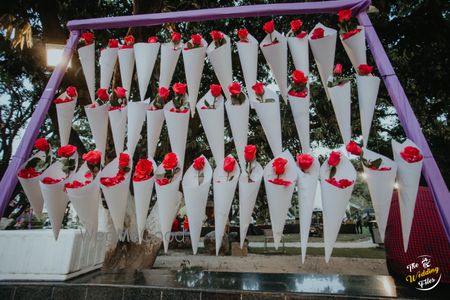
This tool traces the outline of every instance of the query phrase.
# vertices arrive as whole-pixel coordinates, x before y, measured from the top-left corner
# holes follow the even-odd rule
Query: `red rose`
[[[171,35],[171,40],[174,44],[178,44],[181,40],[181,34],[178,32],[172,32]]]
[[[312,35],[311,34],[311,39],[316,40],[314,39],[319,39],[324,37],[324,29],[320,27],[319,27],[315,29],[314,28]]]
[[[233,157],[229,156],[225,157],[223,167],[223,168],[225,172],[230,173],[234,171],[236,163],[236,161]]]
[[[81,39],[88,45],[92,43],[94,39],[94,34],[88,31],[86,32],[85,32],[81,35]]]
[[[218,84],[211,84],[210,86],[210,90],[213,97],[219,97],[222,93],[222,89],[220,85]]]
[[[338,63],[337,65],[336,63],[333,73],[335,75],[341,75],[342,73],[342,65]]]
[[[58,149],[57,153],[59,157],[63,157],[67,158],[72,156],[77,151],[77,147],[76,147],[72,145],[68,144],[64,146],[63,146]]]
[[[331,166],[336,167],[340,162],[341,157],[341,153],[336,151],[332,151],[328,159],[328,164]]]
[[[44,138],[40,138],[35,141],[35,148],[40,151],[48,151],[50,148],[48,141]]]
[[[305,98],[308,94],[308,93],[307,89],[306,89],[302,91],[296,91],[292,89],[287,93],[290,95],[296,97]]]
[[[228,86],[228,89],[230,93],[234,96],[238,96],[241,92],[241,85],[239,83],[235,82],[234,82]]]
[[[238,30],[237,34],[239,39],[242,40],[247,40],[248,38],[248,30],[244,28],[242,28]]]
[[[276,175],[280,175],[284,174],[286,167],[286,166],[288,162],[286,159],[280,157],[278,158],[277,158],[273,161],[272,166]]]
[[[356,29],[349,31],[343,34],[342,35],[342,39],[345,40],[355,35],[361,31],[361,29],[360,28],[356,28]]]
[[[366,64],[362,64],[358,66],[358,74],[363,76],[366,75],[370,75],[372,73],[373,69],[373,67]]]
[[[339,188],[343,189],[348,187],[352,185],[353,183],[354,182],[346,179],[342,179],[338,181],[334,177],[330,179],[326,179],[326,183],[327,182]]]
[[[122,169],[126,168],[128,167],[130,162],[130,158],[129,154],[123,152],[119,154],[119,168]]]
[[[362,151],[362,148],[355,142],[353,141],[351,141],[347,144],[346,149],[350,154],[357,155],[357,156],[361,155]]]
[[[403,152],[400,153],[403,159],[409,163],[413,163],[421,161],[423,159],[423,155],[421,154],[419,149],[416,148],[411,146],[408,146],[404,148]]]
[[[58,98],[53,101],[53,103],[58,104],[65,103],[73,101],[73,99],[69,97],[65,97],[67,98]]]
[[[205,165],[205,158],[202,156],[201,156],[195,159],[194,160],[193,164],[193,168],[198,171],[204,170],[203,169]]]
[[[55,179],[50,177],[46,177],[42,179],[42,183],[47,184],[54,184],[58,183],[64,179]]]
[[[277,179],[273,179],[267,180],[270,182],[277,185],[289,186],[289,185],[293,183],[290,181],[285,180],[281,178],[275,178]]]
[[[100,100],[104,101],[108,101],[109,99],[109,95],[107,91],[107,89],[99,88],[97,91],[97,96]]]
[[[152,162],[146,159],[140,159],[137,164],[135,169],[135,173],[133,177],[133,181],[143,181],[151,178],[151,175],[153,171],[153,166]]]
[[[184,95],[186,92],[186,86],[188,85],[181,83],[176,83],[172,86],[172,90],[173,90],[175,94],[180,95]]]
[[[158,95],[165,100],[167,100],[168,97],[170,92],[167,88],[163,87],[160,87],[158,90]]]
[[[158,185],[162,186],[166,185],[170,183],[170,180],[167,178],[163,178],[161,179],[157,179],[156,182]]]
[[[127,35],[126,37],[125,35],[124,41],[125,45],[130,46],[132,46],[134,44],[135,40],[133,35]]]
[[[66,93],[69,97],[73,97],[77,96],[77,91],[75,87],[71,86],[70,86],[66,88]]]
[[[191,35],[191,39],[193,44],[196,45],[201,45],[202,43],[202,39],[201,35],[196,34],[192,34],[194,35]]]
[[[172,152],[165,154],[162,164],[164,169],[167,170],[171,170],[175,168],[178,164],[178,159],[176,154]]]
[[[210,36],[211,36],[213,40],[217,42],[222,40],[224,38],[224,34],[222,32],[218,31],[212,31],[210,32]]]
[[[101,157],[102,153],[100,151],[92,150],[82,155],[82,159],[88,163],[90,165],[95,166],[99,165],[101,161]]]
[[[247,145],[246,147],[245,145],[244,152],[245,160],[249,162],[255,160],[256,158],[257,147],[254,145]]]
[[[349,9],[345,10],[342,10],[338,12],[338,18],[339,16],[338,23],[347,22],[351,19],[352,15],[352,11]]]
[[[292,32],[295,33],[300,30],[303,24],[303,22],[299,19],[297,19],[292,21],[291,20],[290,24]]]
[[[28,167],[23,169],[18,172],[18,177],[26,179],[28,179],[36,177],[40,175],[40,173],[36,171],[33,167]]]
[[[64,185],[64,188],[78,188],[83,187],[87,184],[91,182],[90,181],[86,181],[86,183],[83,183],[77,180],[72,181],[74,182],[69,183],[69,182]]]
[[[298,154],[296,160],[297,158],[297,163],[299,167],[303,170],[308,170],[312,165],[314,161],[314,157],[312,155],[308,154]]]
[[[110,48],[118,48],[118,44],[119,44],[117,39],[109,39],[108,46]]]
[[[307,84],[308,80],[308,79],[305,75],[301,70],[294,70],[292,74],[292,77],[295,84]]]
[[[272,20],[267,22],[266,22],[263,27],[263,29],[266,33],[271,34],[274,30],[274,21]]]
[[[263,96],[264,94],[264,84],[260,82],[257,82],[256,84],[252,86],[252,88],[258,97],[259,96]]]
[[[148,43],[157,43],[158,41],[157,37],[155,36],[150,36],[148,39]]]
[[[124,88],[122,87],[118,87],[114,89],[114,91],[117,97],[120,99],[126,98],[126,91],[128,91]]]

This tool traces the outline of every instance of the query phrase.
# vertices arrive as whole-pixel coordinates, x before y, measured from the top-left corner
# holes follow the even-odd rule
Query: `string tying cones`
[[[150,37],[148,43],[138,43],[134,44],[134,54],[136,62],[136,69],[138,80],[140,96],[140,100],[144,101],[150,80],[158,54],[160,46],[160,42],[153,42]]]

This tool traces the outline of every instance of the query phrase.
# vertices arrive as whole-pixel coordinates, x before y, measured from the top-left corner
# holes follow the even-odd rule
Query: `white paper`
[[[100,66],[100,88],[109,89],[110,86],[113,73],[117,59],[118,55],[118,48],[106,48],[102,50],[101,49],[99,62]]]
[[[141,137],[141,133],[142,129],[146,116],[146,110],[147,104],[141,100],[137,102],[129,102],[127,106],[128,113],[127,126],[128,133],[127,134],[127,149],[131,157],[133,157],[136,147]]]
[[[336,117],[338,125],[344,144],[346,145],[350,142],[351,138],[351,89],[350,82],[345,83],[345,84],[333,87],[328,89],[329,94]]]
[[[242,42],[237,42],[236,44],[239,56],[241,66],[245,82],[246,88],[250,98],[252,98],[255,96],[253,91],[252,86],[256,84],[257,76],[258,52],[258,41],[250,34],[247,35],[248,43]]]
[[[224,34],[224,38],[227,42],[216,49],[214,41],[211,42],[207,48],[207,54],[210,62],[213,67],[215,73],[224,93],[228,100],[230,100],[230,95],[228,87],[233,81],[232,67],[231,50],[231,42],[229,36]]]
[[[356,27],[362,30],[358,33],[344,40],[340,34],[340,39],[349,58],[355,70],[358,70],[359,65],[363,64],[367,64],[365,34],[365,30],[363,26],[358,26]]]
[[[140,96],[140,100],[143,101],[145,100],[145,96],[150,80],[159,50],[160,46],[160,43],[135,43],[134,46],[134,54],[136,62],[136,69],[138,80]]]
[[[173,42],[171,42],[161,44],[160,70],[159,83],[159,87],[164,87],[169,88],[171,83],[176,66],[181,52],[181,47],[174,48]]]
[[[96,147],[102,154],[102,162],[103,164],[105,155],[108,125],[108,103],[103,105],[92,108],[88,107],[90,106],[85,106],[85,111],[91,130]]]
[[[118,109],[112,110],[108,112],[115,149],[116,155],[117,157],[124,149],[124,143],[126,130],[127,118],[127,106]]]
[[[240,105],[233,105],[230,100],[225,102],[225,106],[232,133],[233,139],[235,145],[238,158],[241,168],[245,168],[245,160],[244,151],[247,144],[248,138],[249,116],[249,110],[250,110],[248,97],[246,95],[246,100]]]
[[[95,43],[81,47],[78,50],[79,57],[82,68],[85,78],[89,93],[91,99],[91,103],[95,101]]]
[[[130,94],[134,68],[134,61],[135,61],[133,48],[123,48],[118,50],[118,56],[122,86],[122,87],[126,89],[126,97],[128,101]]]
[[[362,76],[356,75],[356,79],[358,96],[361,124],[362,134],[364,147],[367,147],[368,140],[372,123],[373,116],[379,89],[380,82],[380,78],[375,76]]]
[[[77,96],[75,96],[72,101],[56,104],[57,117],[58,123],[59,133],[61,144],[61,146],[67,145],[69,142],[70,133],[72,128],[73,118],[74,113],[77,100]],[[57,97],[63,99],[69,97],[65,91],[64,93]]]
[[[180,164],[180,168],[183,169],[185,153],[187,137],[188,130],[189,124],[189,112],[185,113],[170,112],[170,109],[174,107],[172,100],[164,106],[164,115],[166,120],[169,138],[172,151],[176,153],[179,157]]]
[[[308,95],[304,98],[288,95],[288,97],[292,112],[298,135],[301,143],[302,153],[310,153],[310,100],[309,89],[308,91]]]
[[[149,157],[154,157],[159,140],[160,135],[161,131],[164,121],[164,112],[163,108],[158,110],[147,110],[146,115],[147,113],[147,147]],[[151,105],[148,106],[151,107]]]
[[[309,75],[309,47],[308,38],[306,35],[304,38],[288,37],[287,40],[289,48],[294,64],[296,70],[301,70],[305,75]]]

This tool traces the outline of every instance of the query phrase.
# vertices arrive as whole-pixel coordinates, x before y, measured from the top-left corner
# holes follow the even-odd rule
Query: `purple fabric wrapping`
[[[357,16],[360,23],[365,29],[367,42],[382,78],[397,112],[401,124],[408,138],[412,140],[421,150],[424,157],[422,173],[427,182],[432,193],[447,236],[448,241],[450,241],[450,193],[421,129],[421,127],[415,115],[399,80],[395,73],[387,55],[366,12],[362,12]]]

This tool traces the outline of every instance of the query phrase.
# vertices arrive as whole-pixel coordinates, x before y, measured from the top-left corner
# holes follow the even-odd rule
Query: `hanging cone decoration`
[[[408,139],[401,144],[392,139],[392,144],[394,159],[398,166],[397,173],[397,178],[399,201],[400,213],[401,217],[404,252],[406,253],[408,249],[409,238],[413,220],[418,190],[423,162],[423,158],[419,151],[420,160],[413,162],[408,162],[403,158],[401,153],[404,152],[406,147],[413,147],[418,149],[417,145],[410,140]]]
[[[154,157],[159,140],[160,135],[164,121],[164,109],[158,109],[156,110],[146,110],[147,118],[147,140],[148,156],[153,158]],[[148,106],[152,108],[152,105]]]
[[[248,42],[240,42],[236,43],[239,56],[241,66],[249,98],[252,99],[255,97],[252,87],[257,81],[257,76],[258,54],[258,48],[259,42],[249,33],[247,37]]]
[[[138,80],[140,96],[140,100],[144,101],[150,80],[158,54],[160,46],[159,42],[154,43],[138,43],[134,44],[134,54],[136,62],[136,69]]]
[[[389,214],[397,170],[397,164],[393,161],[385,156],[371,151],[367,149],[363,150],[365,160],[373,161],[382,158],[382,165],[384,169],[372,169],[363,165],[364,172],[366,175],[366,179],[375,213],[378,227],[382,241],[384,241],[386,227]]]
[[[176,66],[181,52],[181,47],[174,45],[172,41],[161,45],[160,72],[159,83],[159,87],[169,88],[171,83]]]
[[[272,37],[277,39],[279,43],[272,43],[270,36],[271,35],[267,35],[260,44],[260,48],[267,62],[280,89],[281,95],[287,104],[287,96],[288,92],[287,83],[287,38],[283,35],[276,31],[272,31]]]
[[[210,106],[214,102],[214,98],[209,90],[206,95],[197,103],[197,110],[210,147],[216,164],[217,166],[221,165],[223,160],[224,154],[224,107],[223,100],[224,100],[222,95],[216,98],[215,109],[202,109],[202,107],[206,107],[205,102],[209,103]]]
[[[108,129],[108,110],[109,104],[105,104],[100,106],[96,105],[85,105],[85,111],[91,130],[96,147],[102,154],[102,164],[104,161],[104,154],[106,149],[106,145]]]
[[[206,41],[202,38],[202,46],[198,48],[187,49],[187,42],[183,47],[182,54],[183,52],[183,59],[186,77],[186,81],[188,89],[190,108],[191,106],[191,116],[193,117],[195,114],[195,107],[198,97],[199,89],[202,77],[207,45]]]
[[[337,31],[333,29],[326,27],[322,24],[318,23],[314,28],[309,35],[309,44],[311,48],[319,73],[323,86],[328,95],[327,83],[328,79],[333,73],[334,60],[335,56],[336,42]],[[316,39],[311,39],[314,35],[314,30],[321,27],[324,31],[324,37]]]
[[[302,258],[302,263],[304,263],[306,255],[307,248],[310,229],[311,223],[312,214],[314,210],[314,205],[315,201],[320,169],[320,164],[317,158],[313,157],[314,160],[312,164],[308,169],[303,171],[299,169],[299,172],[297,182],[297,186],[299,201],[300,232],[300,238]]]
[[[118,54],[118,56],[120,71],[122,85],[126,90],[127,101],[129,98],[131,89],[131,85],[133,76],[134,66],[135,62],[134,51],[133,47],[129,48],[123,48],[119,49]]]
[[[139,240],[139,244],[143,243],[142,242],[146,222],[149,210],[150,202],[153,190],[155,180],[155,176],[154,176],[142,181],[136,181],[133,177],[133,185],[135,205],[136,219]],[[156,162],[151,158],[147,158],[151,162],[153,167],[156,167]]]
[[[380,78],[376,76],[362,76],[356,75],[356,79],[359,105],[361,122],[363,142],[364,147],[367,147],[368,140],[372,123],[373,116],[375,108],[380,82]]]
[[[263,168],[257,161],[253,161],[252,166],[253,170],[251,174],[250,181],[247,172],[243,171],[239,179],[239,213],[240,235],[240,247],[243,248],[247,233],[258,194],[262,180],[263,174]]]
[[[225,102],[225,106],[232,133],[233,138],[236,150],[241,167],[244,167],[245,165],[244,149],[247,144],[248,138],[249,114],[249,109],[250,111],[248,96],[246,99],[241,105],[233,105],[230,100]]]
[[[73,97],[69,97],[66,91],[60,95],[56,101],[59,99],[72,99],[71,101],[56,103],[56,107],[58,124],[59,133],[61,145],[67,145],[69,142],[70,133],[72,128],[73,118],[74,113],[77,99],[77,95]]]
[[[127,118],[127,106],[122,106],[119,108],[113,109],[110,107],[108,112],[115,149],[116,155],[117,157],[124,149],[124,143],[126,130]]]
[[[102,49],[100,53],[100,57],[99,61],[100,67],[100,88],[103,88],[108,90],[110,87],[112,77],[118,55],[118,47],[112,48],[107,47],[109,48]]]
[[[289,48],[294,64],[296,70],[301,70],[304,74],[309,75],[309,45],[307,36],[303,38],[299,38],[294,36],[287,38]]]
[[[343,219],[345,215],[346,208],[348,204],[353,190],[356,177],[356,171],[352,164],[346,156],[341,155],[340,161],[336,168],[336,173],[334,177],[338,180],[342,179],[346,179],[352,182],[350,186],[343,188],[337,187],[326,181],[330,176],[331,166],[326,162],[322,165],[320,170],[321,186],[321,191],[323,211],[324,236],[325,250],[325,259],[328,264],[329,259],[330,259],[337,236]]]
[[[365,31],[363,26],[356,26],[360,31],[354,35],[344,40],[342,35],[340,35],[340,39],[349,58],[355,70],[358,70],[358,66],[362,64],[367,64],[366,49]]]
[[[146,117],[146,110],[147,104],[141,100],[137,102],[129,102],[127,106],[128,113],[127,124],[127,149],[131,157],[133,157],[135,150],[141,136],[142,127]]]
[[[187,212],[189,223],[189,228],[193,254],[197,254],[198,246],[201,234],[202,227],[206,212],[206,208],[212,177],[212,169],[207,159],[203,156],[200,156],[204,158],[203,178],[199,185],[199,172],[191,165],[187,170],[184,176],[182,183]]]
[[[172,100],[164,106],[164,116],[166,120],[169,138],[172,151],[173,152],[177,153],[179,160],[179,164],[181,169],[183,169],[185,153],[187,137],[188,130],[189,124],[189,110],[185,113],[177,112],[173,112],[169,111],[174,107]]]
[[[308,91],[307,96],[303,98],[290,95],[288,97],[292,112],[298,135],[300,140],[303,153],[310,153],[310,96]]]
[[[207,48],[206,52],[219,82],[225,95],[228,100],[230,99],[230,94],[228,90],[228,86],[232,83],[233,77],[232,70],[231,47],[231,42],[229,36],[224,35],[223,39],[227,42],[216,49],[214,40],[211,42]]]
[[[350,142],[351,138],[351,89],[350,82],[333,87],[328,89],[329,94],[336,117],[339,128],[344,144],[346,145]]]
[[[78,51],[80,61],[85,78],[89,93],[91,99],[91,103],[95,101],[95,42],[91,43],[93,44],[86,45],[79,48]]]
[[[215,230],[216,257],[218,255],[221,246],[226,224],[228,219],[229,210],[230,211],[238,181],[240,170],[238,164],[235,164],[233,171],[228,174],[224,169],[222,165],[218,167],[214,170],[213,178],[214,206]],[[229,157],[233,158],[230,154],[226,159]]]

